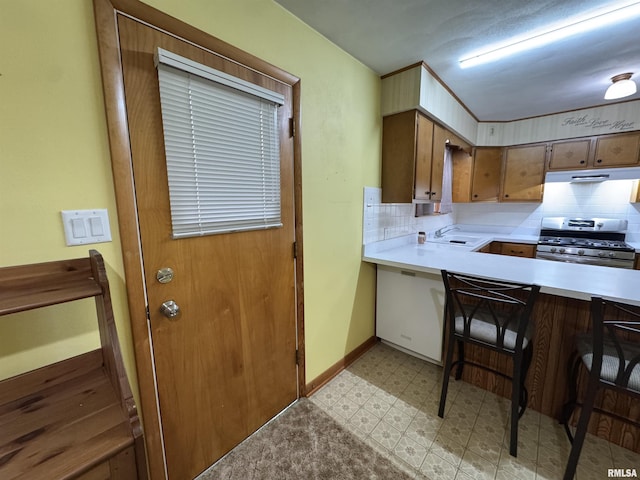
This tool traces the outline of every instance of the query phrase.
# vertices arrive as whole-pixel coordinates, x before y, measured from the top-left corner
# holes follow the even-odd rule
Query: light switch
[[[72,233],[74,238],[78,239],[79,238],[84,238],[87,236],[85,226],[84,220],[81,218],[71,218],[70,222],[71,222]]]
[[[107,209],[96,209],[94,210],[67,210],[61,211],[66,242],[67,246],[80,245],[112,241]]]
[[[89,222],[91,234],[93,236],[100,236],[104,235],[104,231],[101,218],[96,216],[89,218]]]

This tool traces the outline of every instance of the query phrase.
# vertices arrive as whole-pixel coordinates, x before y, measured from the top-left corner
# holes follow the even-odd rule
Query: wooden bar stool
[[[569,387],[570,398],[564,406],[560,423],[564,425],[572,447],[565,471],[564,480],[570,480],[574,478],[580,455],[588,428],[591,413],[595,411],[634,425],[640,428],[640,423],[594,406],[597,391],[601,388],[611,389],[640,399],[640,307],[607,300],[594,296],[591,301],[591,313],[592,327],[589,333],[577,335],[575,339],[575,349],[570,360]],[[588,374],[588,382],[582,403],[578,403],[578,380],[580,368],[585,368]],[[569,422],[577,405],[582,407],[574,435],[572,435]]]
[[[528,398],[528,394],[524,384],[533,353],[533,326],[529,321],[533,307],[539,291],[539,286],[492,280],[454,273],[443,270],[442,275],[446,293],[445,322],[448,326],[449,339],[443,374],[443,381],[438,415],[443,419],[450,374],[453,366],[457,366],[455,378],[459,380],[462,375],[463,365],[468,364],[489,371],[512,381],[510,440],[510,454],[515,457],[517,453],[517,441],[518,421],[526,409]],[[510,376],[486,366],[465,359],[464,348],[465,342],[509,356],[513,359],[513,370]],[[454,343],[458,344],[458,360],[453,361]]]

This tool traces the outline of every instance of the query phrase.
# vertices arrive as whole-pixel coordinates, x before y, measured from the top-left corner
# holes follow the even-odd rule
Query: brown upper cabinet
[[[637,166],[640,162],[640,132],[597,136],[579,140],[556,142],[550,144],[549,170],[565,170],[591,168]]]
[[[474,156],[470,156],[471,146],[449,131],[433,122],[416,109],[383,117],[382,168],[382,202],[387,203],[410,203],[414,200],[440,201],[442,197],[442,186],[444,155],[447,142],[456,147],[452,150],[453,170],[453,202],[542,202],[544,175],[547,170],[572,170],[590,168],[640,166],[640,131],[631,132],[552,142],[502,147],[478,147],[474,149]],[[640,193],[636,193],[631,201],[640,202]]]
[[[500,201],[526,202],[531,201],[541,202],[542,198],[545,169],[546,149],[546,144],[535,144],[526,146],[506,147],[504,157],[501,196]]]
[[[431,194],[431,168],[433,133],[433,123],[427,117],[414,110],[383,117],[382,162],[382,202],[387,203],[411,203],[414,198],[430,200]]]
[[[422,200],[439,201],[442,197],[442,186],[444,163],[444,155],[447,142],[456,147],[452,154],[452,163],[455,172],[456,166],[469,169],[466,175],[470,175],[471,160],[469,154],[471,146],[441,126],[436,124],[417,110],[413,110],[383,117],[382,166],[382,202],[387,203],[410,203],[413,199]],[[463,184],[468,181],[463,176],[454,174],[453,188],[456,201],[460,201],[459,196]]]
[[[471,190],[471,201],[488,202],[497,202],[499,198],[500,185],[502,166],[502,148],[498,147],[477,147],[474,153],[474,160]]]
[[[628,133],[596,137],[594,164],[595,167],[611,167],[634,166],[640,162],[640,132]]]
[[[459,149],[454,151],[452,156],[453,160],[453,174],[452,197],[452,201],[455,203],[463,203],[471,201],[472,178],[474,161],[469,148],[469,150]]]
[[[591,139],[582,140],[555,142],[550,145],[550,157],[548,170],[565,170],[586,168],[590,159],[589,155],[591,150]]]

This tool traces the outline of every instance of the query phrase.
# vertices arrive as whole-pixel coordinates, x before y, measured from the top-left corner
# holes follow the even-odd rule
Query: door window
[[[281,94],[271,91],[159,48],[156,58],[158,73],[170,201],[173,239],[239,231],[281,227],[280,188],[280,151],[278,133],[278,107],[285,100]]]

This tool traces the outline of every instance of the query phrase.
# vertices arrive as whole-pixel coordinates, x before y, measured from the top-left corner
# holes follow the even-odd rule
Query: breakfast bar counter
[[[509,281],[541,285],[541,292],[565,297],[588,300],[593,296],[601,296],[627,303],[640,305],[640,271],[636,270],[550,261],[546,260],[480,253],[475,251],[492,241],[506,241],[526,243],[535,243],[534,239],[522,236],[512,237],[497,235],[486,235],[483,239],[469,246],[430,242],[419,245],[415,236],[407,236],[363,246],[363,260],[367,262],[412,270],[438,274],[443,269],[471,275],[482,276]]]
[[[557,419],[567,398],[568,362],[575,334],[588,331],[590,326],[590,300],[592,296],[600,296],[627,303],[640,305],[640,270],[566,263],[541,259],[525,258],[483,253],[476,251],[493,241],[504,241],[536,244],[536,237],[513,237],[487,234],[466,244],[437,243],[429,240],[419,246],[415,234],[363,246],[363,261],[376,264],[385,268],[395,268],[411,272],[421,272],[435,279],[443,269],[466,274],[516,282],[541,285],[541,292],[532,315],[535,324],[534,353],[526,384],[529,394],[529,407]],[[640,433],[637,428],[610,417],[593,413],[589,432],[640,453]],[[511,382],[477,368],[464,368],[463,380],[505,397],[510,396]],[[598,400],[601,406],[624,417],[638,420],[640,410],[626,395],[605,391]],[[477,362],[487,364],[506,373],[510,370],[510,359],[479,349],[470,349],[467,355]],[[579,388],[583,388],[586,379],[582,378]]]

